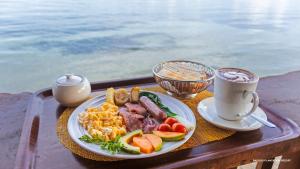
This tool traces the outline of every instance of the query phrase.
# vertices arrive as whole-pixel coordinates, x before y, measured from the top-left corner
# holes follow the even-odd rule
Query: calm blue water
[[[146,1],[140,0],[39,0],[0,0],[0,92],[10,92],[31,91],[50,86],[56,77],[62,74],[70,72],[87,76],[91,81],[151,75],[151,67],[161,61],[175,59],[186,59],[198,61],[213,66],[231,66],[247,68],[262,76],[283,73],[293,70],[300,69],[300,0],[221,0],[217,1],[207,0],[150,0]]]

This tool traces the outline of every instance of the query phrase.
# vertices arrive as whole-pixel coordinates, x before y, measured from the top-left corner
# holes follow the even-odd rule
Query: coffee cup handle
[[[259,102],[259,98],[257,93],[254,91],[252,92],[246,91],[244,92],[244,96],[245,98],[248,94],[252,94],[253,100],[253,105],[251,109],[248,113],[244,114],[239,114],[238,113],[239,117],[244,117],[248,116],[254,112],[258,106]]]

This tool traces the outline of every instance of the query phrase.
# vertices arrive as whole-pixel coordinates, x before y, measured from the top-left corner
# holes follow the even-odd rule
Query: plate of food
[[[181,146],[193,135],[196,124],[196,119],[191,109],[186,105],[180,101],[170,96],[155,92],[143,91],[138,87],[134,87],[130,89],[119,88],[121,89],[108,88],[105,95],[97,96],[85,102],[75,109],[68,120],[68,131],[73,141],[83,148],[97,154],[109,157],[127,159],[134,159],[151,157],[163,154],[171,151]]]

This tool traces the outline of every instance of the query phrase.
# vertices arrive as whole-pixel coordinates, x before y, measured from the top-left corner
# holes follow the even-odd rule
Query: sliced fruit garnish
[[[123,148],[126,152],[136,154],[140,154],[141,152],[140,147],[130,145],[129,142],[130,142],[134,139],[132,138],[136,136],[141,136],[143,134],[142,130],[136,130],[134,131],[133,131],[120,138],[120,141],[122,145],[123,143]]]
[[[178,141],[184,139],[185,135],[185,133],[175,132],[159,131],[153,131],[153,135],[154,134],[162,138],[163,141]]]
[[[157,151],[161,150],[163,144],[162,140],[159,136],[152,134],[145,134],[142,136],[149,140],[153,147],[155,151]]]
[[[133,137],[132,145],[135,146],[139,147],[141,151],[141,152],[149,154],[149,153],[153,152],[154,149],[151,143],[147,138],[143,137]]]

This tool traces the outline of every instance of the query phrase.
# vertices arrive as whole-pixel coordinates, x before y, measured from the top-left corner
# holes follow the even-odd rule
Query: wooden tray
[[[60,106],[54,99],[50,89],[47,89],[36,92],[27,110],[26,116],[20,141],[15,165],[15,169],[61,169],[102,168],[146,168],[150,167],[161,168],[173,168],[191,166],[205,162],[220,159],[226,157],[230,157],[234,158],[238,153],[247,152],[261,149],[262,147],[273,146],[295,139],[299,136],[299,130],[297,126],[293,121],[287,120],[266,109],[263,104],[260,105],[266,112],[269,119],[279,127],[273,128],[263,127],[259,130],[248,132],[242,132],[238,133],[233,136],[221,141],[209,143],[192,149],[182,150],[177,152],[165,154],[160,156],[146,159],[132,160],[127,160],[115,162],[100,162],[84,159],[72,153],[61,145],[58,140],[56,134],[56,122],[64,108]],[[145,86],[152,86],[156,85],[152,77],[117,81],[93,83],[92,88],[93,92],[100,92],[104,90],[108,87],[122,87],[134,85]],[[280,153],[281,149],[274,149],[273,153]],[[232,162],[236,161],[233,158]]]

